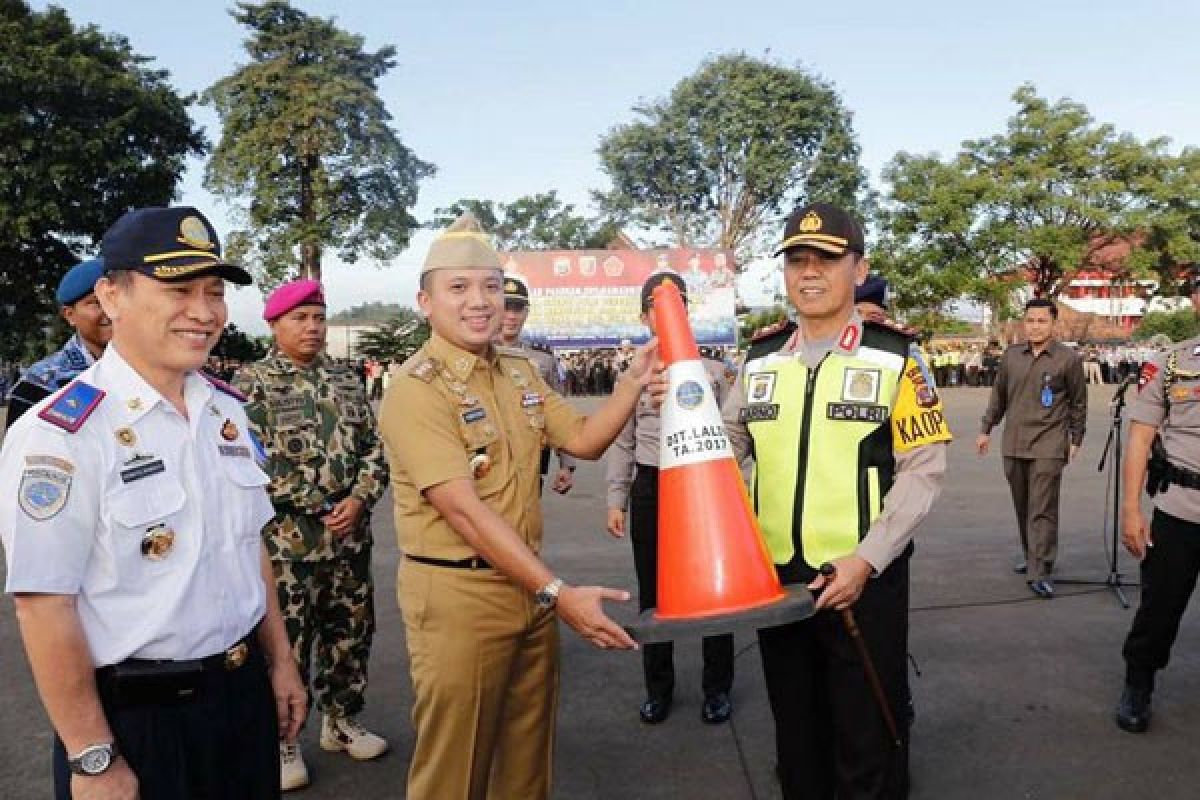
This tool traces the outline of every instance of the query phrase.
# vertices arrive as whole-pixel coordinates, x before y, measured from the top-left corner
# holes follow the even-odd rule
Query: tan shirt
[[[636,464],[641,464],[658,467],[659,462],[659,438],[661,427],[659,412],[654,406],[648,391],[643,390],[633,413],[606,454],[607,508],[626,510]],[[728,385],[725,379],[725,367],[721,362],[704,357],[702,361],[710,376],[712,387],[719,406],[723,402],[728,391]]]
[[[585,418],[545,383],[534,364],[516,350],[493,347],[486,357],[475,356],[452,345],[436,334],[406,363],[384,397],[380,414],[380,426],[391,469],[397,531],[400,549],[411,555],[458,560],[478,555],[426,499],[424,490],[454,479],[471,479],[480,498],[515,529],[533,552],[541,548],[542,522],[539,494],[540,454],[544,443],[559,448],[578,434]]]
[[[1012,345],[1003,355],[985,414],[982,419],[982,433],[987,434],[1007,416],[1002,439],[1002,456],[1013,458],[1067,459],[1069,444],[1080,445],[1085,433],[1087,409],[1087,385],[1080,357],[1071,349],[1052,340],[1043,351],[1035,356],[1027,343]],[[1041,398],[1043,386],[1049,387],[1054,395],[1050,407],[1044,407]]]
[[[1195,471],[1200,471],[1200,336],[1177,343],[1166,351],[1158,354],[1143,366],[1136,394],[1130,402],[1129,419],[1158,428],[1171,463]],[[1154,499],[1155,506],[1168,514],[1193,522],[1200,522],[1200,491],[1172,484],[1165,492],[1158,493]],[[1164,381],[1167,358],[1173,350],[1176,354],[1176,368],[1170,391],[1169,420],[1164,393]],[[1128,487],[1127,491],[1141,492],[1143,487]]]
[[[529,359],[536,365],[542,378],[553,391],[559,394],[563,394],[564,390],[563,382],[559,378],[557,359],[551,353],[533,348],[527,344],[523,343],[517,346],[509,349],[516,350]],[[574,469],[577,465],[576,459],[562,451],[558,449],[557,454],[560,467],[564,469]]]

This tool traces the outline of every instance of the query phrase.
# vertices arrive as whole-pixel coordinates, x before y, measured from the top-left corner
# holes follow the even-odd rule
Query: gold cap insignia
[[[133,447],[137,440],[136,435],[132,429],[128,427],[123,427],[117,429],[114,433],[117,442],[123,446],[128,447]]]
[[[195,216],[187,216],[180,222],[180,235],[177,240],[184,244],[203,250],[213,250],[215,246],[211,239],[207,228],[202,220]]]
[[[823,224],[823,219],[814,211],[809,211],[800,222],[798,227],[801,232],[809,233],[822,230]]]
[[[518,287],[515,281],[510,280],[505,283],[504,291],[507,293],[510,292],[515,292],[519,291]]]

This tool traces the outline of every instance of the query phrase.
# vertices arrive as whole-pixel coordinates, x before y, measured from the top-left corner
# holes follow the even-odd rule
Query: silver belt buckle
[[[243,641],[228,649],[225,653],[225,657],[224,666],[227,671],[232,671],[241,667],[245,662],[249,653],[249,647],[247,643]]]

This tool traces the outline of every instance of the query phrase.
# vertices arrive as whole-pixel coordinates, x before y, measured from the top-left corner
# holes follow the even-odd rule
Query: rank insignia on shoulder
[[[201,370],[200,375],[217,390],[237,400],[242,403],[246,402],[248,398],[241,392],[229,384],[202,370]]]
[[[431,382],[437,371],[438,366],[435,360],[427,358],[415,364],[408,369],[409,374],[421,381],[427,383]]]
[[[911,338],[916,338],[920,332],[915,328],[882,315],[865,317],[864,321]]]
[[[795,323],[788,319],[784,319],[777,322],[759,329],[754,332],[749,339],[753,342],[757,342],[775,335],[786,332],[790,333],[795,327]]]
[[[76,380],[70,384],[47,406],[39,412],[39,418],[56,426],[70,433],[76,433],[98,406],[106,393],[100,389],[80,380]]]

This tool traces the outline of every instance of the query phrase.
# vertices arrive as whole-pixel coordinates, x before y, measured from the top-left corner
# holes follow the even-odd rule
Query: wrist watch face
[[[112,759],[112,751],[110,747],[105,746],[87,749],[79,758],[80,769],[86,774],[95,775],[103,772],[110,766]]]

